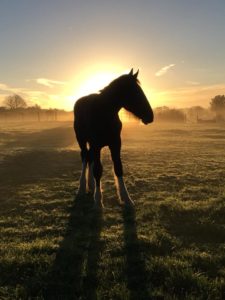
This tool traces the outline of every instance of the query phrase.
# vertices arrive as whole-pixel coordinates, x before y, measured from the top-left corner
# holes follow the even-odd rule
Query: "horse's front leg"
[[[87,161],[87,151],[84,147],[81,151],[82,165],[82,169],[80,178],[80,182],[78,191],[78,195],[81,196],[85,195],[86,191],[86,177]]]
[[[88,161],[87,184],[87,189],[90,194],[93,194],[95,189],[95,181],[93,171],[94,160],[93,162],[94,156],[93,151],[91,148],[88,152]]]
[[[101,149],[99,148],[93,150],[93,172],[95,180],[95,187],[94,196],[95,206],[99,208],[103,208],[104,207],[103,203],[101,187],[101,179],[103,170],[101,162],[100,153]]]
[[[121,147],[121,141],[119,140],[118,142],[113,145],[109,147],[110,149],[112,159],[114,167],[115,178],[115,182],[117,190],[118,195],[120,200],[126,204],[124,205],[132,206],[135,204],[134,203],[130,197],[130,196],[127,190],[125,183],[123,179],[123,170],[120,153]]]

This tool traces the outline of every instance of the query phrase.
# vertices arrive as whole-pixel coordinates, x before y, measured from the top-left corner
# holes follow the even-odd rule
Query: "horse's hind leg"
[[[87,184],[88,192],[92,194],[94,193],[95,187],[95,183],[93,169],[94,162],[93,160],[94,158],[92,149],[91,148],[88,152],[88,171],[87,182],[88,180]]]
[[[100,157],[100,150],[102,150],[98,148],[93,150],[93,161],[94,163],[93,168],[93,172],[95,180],[95,190],[94,194],[95,206],[100,208],[104,207],[103,203],[101,187],[101,179],[103,170]]]
[[[88,160],[88,150],[86,146],[86,143],[79,143],[79,144],[81,148],[81,153],[82,165],[82,169],[80,178],[80,182],[78,191],[78,195],[84,195],[86,192],[86,172]]]

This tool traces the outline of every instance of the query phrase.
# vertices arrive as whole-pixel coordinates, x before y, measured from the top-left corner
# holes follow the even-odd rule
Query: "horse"
[[[95,206],[100,208],[104,207],[103,203],[101,187],[101,180],[103,169],[101,162],[101,149],[106,146],[109,147],[114,168],[115,180],[118,195],[120,202],[132,207],[134,204],[127,190],[123,177],[123,168],[121,160],[121,137],[122,123],[118,115],[121,108],[123,108],[131,113],[145,124],[153,122],[154,118],[153,111],[140,85],[138,78],[139,69],[134,75],[132,67],[130,72],[119,77],[114,80],[107,86],[97,93],[88,95],[81,98],[76,101],[74,107],[74,130],[81,152],[82,168],[79,185],[78,195],[81,196],[88,192],[93,193]]]

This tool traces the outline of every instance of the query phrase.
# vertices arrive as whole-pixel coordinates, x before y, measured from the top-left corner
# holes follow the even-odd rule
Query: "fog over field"
[[[93,198],[89,194],[80,199],[76,198],[81,166],[79,149],[74,136],[72,122],[17,122],[0,124],[0,260],[0,299],[7,299],[225,299],[225,293],[225,203],[225,128],[223,123],[204,124],[186,123],[175,124],[167,123],[154,123],[148,127],[137,123],[125,124],[122,133],[122,157],[127,187],[135,204],[135,209],[126,209],[118,203],[109,152],[106,148],[102,151],[103,171],[104,208],[102,212],[93,210]]]

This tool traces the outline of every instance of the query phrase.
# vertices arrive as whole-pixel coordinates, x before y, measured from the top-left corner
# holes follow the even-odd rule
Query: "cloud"
[[[50,88],[52,88],[56,85],[65,85],[66,83],[67,82],[53,80],[45,78],[37,78],[36,81],[38,84],[46,86]]]
[[[27,94],[30,90],[25,88],[22,88],[12,87],[6,84],[2,83],[0,83],[0,94],[4,96],[6,96],[10,94],[19,94],[23,96]]]
[[[176,64],[172,64],[165,66],[160,69],[160,70],[155,73],[155,76],[159,77],[167,73],[169,69],[173,68],[175,65]]]
[[[0,83],[0,91],[5,91],[9,90],[9,88],[6,84],[2,83]]]
[[[24,91],[27,89],[19,88],[15,88],[8,85],[4,83],[0,83],[0,94],[4,96],[6,96],[13,93],[15,94],[19,94],[24,93]]]

